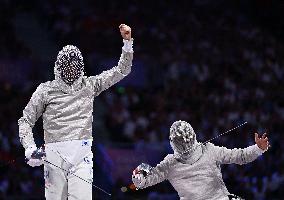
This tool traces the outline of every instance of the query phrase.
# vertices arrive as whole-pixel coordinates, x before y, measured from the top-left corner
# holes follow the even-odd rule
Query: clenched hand
[[[131,38],[131,28],[127,25],[123,24],[122,23],[119,27],[121,35],[123,38],[123,39],[128,40],[132,39]]]

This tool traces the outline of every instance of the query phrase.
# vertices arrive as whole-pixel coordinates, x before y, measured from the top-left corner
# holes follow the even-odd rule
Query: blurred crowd
[[[106,62],[113,63],[118,58],[121,40],[116,28],[122,22],[131,25],[135,40],[133,73],[136,63],[142,63],[145,79],[139,87],[135,86],[135,81],[138,77],[129,77],[133,82],[113,87],[95,100],[94,138],[104,147],[130,148],[134,151],[149,149],[159,151],[162,157],[171,152],[168,138],[170,125],[176,120],[186,120],[194,127],[198,141],[203,142],[247,120],[249,124],[212,142],[229,148],[245,147],[254,143],[254,132],[262,133],[267,132],[272,147],[258,160],[244,166],[231,165],[223,167],[223,176],[229,191],[248,199],[282,199],[284,194],[281,190],[284,186],[284,148],[281,144],[284,140],[282,135],[284,114],[284,82],[284,46],[280,39],[275,37],[271,32],[256,24],[247,16],[236,9],[220,9],[197,5],[195,1],[176,3],[177,2],[156,1],[150,4],[143,1],[134,3],[107,0],[100,4],[94,1],[48,1],[40,0],[22,5],[8,0],[1,2],[2,7],[11,12],[0,12],[0,25],[3,36],[0,40],[0,63],[24,59],[27,67],[25,83],[17,84],[5,79],[1,79],[0,102],[0,154],[1,158],[0,189],[0,199],[9,199],[9,195],[13,194],[29,196],[29,199],[43,198],[44,186],[42,169],[33,169],[24,164],[24,152],[19,142],[17,120],[35,88],[41,82],[46,81],[46,73],[53,79],[50,69],[54,66],[35,67],[43,60],[37,60],[26,44],[17,38],[17,33],[13,29],[12,17],[20,12],[32,13],[48,31],[55,44],[60,47],[70,42],[77,44],[85,56],[87,74],[98,74],[101,69],[96,65]],[[120,193],[121,185],[128,184],[118,179],[111,181],[114,199],[176,199],[175,190],[166,182],[144,191]],[[35,128],[37,142],[42,142],[42,130],[40,121]],[[0,64],[5,73],[14,71]],[[100,162],[94,164],[99,168]],[[10,161],[19,157],[15,162]],[[97,179],[104,178],[98,175]],[[51,60],[44,63],[55,62]]]

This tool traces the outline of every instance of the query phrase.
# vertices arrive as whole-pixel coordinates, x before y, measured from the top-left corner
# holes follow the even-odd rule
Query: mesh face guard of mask
[[[57,60],[55,63],[57,69],[60,73],[61,78],[66,84],[71,85],[83,74],[84,68],[83,58],[80,51],[77,47],[71,45],[67,45],[58,53]]]
[[[197,143],[196,139],[196,135],[193,129],[189,123],[184,121],[177,121],[173,123],[170,129],[170,135],[169,140],[170,138],[171,145],[174,151],[180,154],[187,154],[191,153],[191,152],[195,146],[196,142]]]

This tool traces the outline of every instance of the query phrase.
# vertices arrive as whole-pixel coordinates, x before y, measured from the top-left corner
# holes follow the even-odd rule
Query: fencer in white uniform
[[[70,45],[65,46],[58,54],[54,69],[55,76],[55,80],[46,82],[39,85],[25,108],[23,112],[23,116],[18,120],[20,141],[25,149],[25,155],[29,165],[33,166],[39,166],[44,164],[45,190],[45,196],[47,200],[64,200],[68,198],[70,200],[92,200],[92,186],[93,172],[92,168],[93,164],[92,144],[92,138],[93,104],[94,98],[102,92],[121,80],[129,74],[131,70],[133,55],[133,40],[131,37],[131,28],[124,24],[119,26],[123,41],[122,53],[117,66],[98,75],[88,77],[84,76],[84,66],[82,54],[77,47]],[[32,129],[36,121],[42,114],[43,122],[45,149],[45,158],[43,159],[33,156],[38,150],[34,141]],[[87,181],[80,180],[76,175],[82,178]]]
[[[197,142],[195,132],[189,123],[184,121],[178,121],[173,123],[170,129],[170,143],[174,153],[166,156],[163,161],[153,168],[147,164],[143,163],[140,165],[133,171],[132,180],[137,189],[142,189],[159,183],[165,180],[169,180],[169,181],[178,193],[181,200],[218,200],[241,199],[241,198],[229,193],[225,185],[222,177],[221,168],[221,164],[230,164],[235,163],[240,165],[249,163],[253,161],[265,151],[268,149],[269,145],[268,139],[265,134],[259,138],[257,132],[255,135],[255,140],[256,144],[243,149],[228,149],[224,147],[218,147],[211,143],[204,144]]]

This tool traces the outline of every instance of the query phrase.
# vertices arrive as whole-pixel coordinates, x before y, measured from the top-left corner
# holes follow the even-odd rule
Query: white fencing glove
[[[143,188],[143,186],[145,186],[146,181],[146,177],[141,173],[137,173],[136,169],[135,171],[134,169],[132,176],[132,181],[136,188],[137,189]]]
[[[152,169],[153,169],[150,165],[143,163],[139,165],[133,172],[132,176],[132,180],[136,188],[136,189],[140,189],[144,187],[146,183],[146,177],[151,174]]]
[[[43,158],[44,154],[45,155],[42,149],[37,149],[37,147],[33,145],[34,146],[29,146],[25,151],[25,155],[27,162],[27,164],[33,167],[42,165],[44,163]],[[40,155],[40,156],[37,155],[41,154]]]

